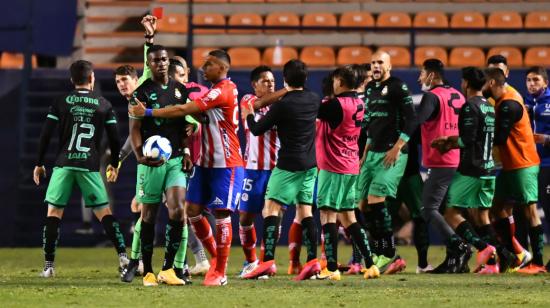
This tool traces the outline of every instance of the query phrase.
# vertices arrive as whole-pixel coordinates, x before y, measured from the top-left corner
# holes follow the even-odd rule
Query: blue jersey
[[[532,117],[531,117],[533,128],[535,133],[541,134],[550,135],[550,88],[546,88],[545,91],[536,97],[529,94],[525,102],[532,111]],[[541,167],[550,167],[550,146],[545,146],[541,144],[537,144],[537,150],[541,160]]]

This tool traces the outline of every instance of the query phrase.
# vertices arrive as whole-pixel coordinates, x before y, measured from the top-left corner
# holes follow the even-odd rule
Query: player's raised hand
[[[146,107],[145,106],[139,99],[135,98],[136,105],[129,104],[128,111],[129,115],[136,117],[143,117],[145,114]]]
[[[35,166],[34,170],[33,171],[33,179],[36,185],[39,185],[40,183],[40,178],[46,178],[46,170],[44,166]]]
[[[110,182],[116,182],[118,177],[119,168],[116,168],[109,164],[106,169],[106,173],[107,181]]]
[[[147,15],[143,17],[141,23],[144,27],[146,36],[147,35],[154,35],[156,30],[157,23],[157,19],[155,16],[151,15]]]

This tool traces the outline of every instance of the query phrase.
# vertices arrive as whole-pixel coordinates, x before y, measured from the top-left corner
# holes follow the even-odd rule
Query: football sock
[[[515,221],[513,216],[509,216],[508,219],[512,245],[514,253],[517,254],[521,253],[524,249],[521,243],[517,240],[516,235],[516,226]]]
[[[348,226],[347,230],[351,236],[352,240],[360,251],[363,258],[365,262],[365,267],[370,268],[374,264],[372,259],[370,250],[369,243],[366,231],[356,222]]]
[[[117,254],[126,253],[125,241],[121,231],[120,232],[120,227],[118,222],[113,215],[106,215],[102,218],[101,222],[106,233],[109,238],[115,247]]]
[[[487,247],[487,243],[480,238],[471,225],[468,221],[464,221],[458,225],[455,232],[467,242],[471,244],[479,251],[483,250]]]
[[[175,256],[174,261],[174,267],[178,269],[183,269],[185,264],[187,263],[186,260],[187,247],[188,237],[188,227],[187,225],[183,225],[180,245]]]
[[[166,226],[165,239],[166,237],[165,246],[165,255],[162,270],[167,270],[173,268],[175,256],[181,244],[182,236],[183,222],[180,220],[169,220]]]
[[[254,224],[249,226],[245,226],[239,225],[239,233],[241,245],[243,249],[245,256],[247,262],[250,263],[255,262],[257,259],[255,247],[256,247],[256,240],[257,242],[256,232]]]
[[[293,262],[299,263],[300,259],[300,254],[302,242],[302,225],[298,221],[294,221],[290,227],[289,234],[289,260]]]
[[[376,217],[372,208],[368,211],[363,212],[363,215],[365,224],[364,228],[369,232],[371,245],[372,247],[372,252],[377,255],[381,255],[382,253],[380,249],[381,248],[380,241],[380,236],[376,228]]]
[[[418,259],[418,267],[424,268],[428,265],[427,254],[428,256],[429,240],[428,225],[422,217],[418,217],[413,219],[414,222],[413,237],[414,242],[417,253]]]
[[[263,262],[274,260],[276,244],[276,240],[278,237],[280,219],[279,216],[267,216],[264,220],[263,242],[264,248],[264,253]]]
[[[308,262],[312,260],[317,258],[317,234],[315,225],[313,217],[309,216],[311,217],[306,217],[302,219],[301,223],[303,230],[303,241],[306,246],[307,250],[307,260]]]
[[[221,219],[216,219],[216,247],[217,251],[216,266],[216,271],[224,276],[226,272],[227,262],[230,253],[232,238],[232,233],[231,216]]]
[[[153,273],[152,262],[154,240],[155,224],[153,223],[148,223],[142,220],[141,225],[141,231],[140,235],[141,241],[141,252],[144,269],[144,277],[148,273]]]
[[[140,217],[136,223],[135,223],[131,249],[131,259],[135,259],[135,260],[139,259],[141,250],[140,248],[141,240],[140,234],[141,230],[141,225],[142,221]]]
[[[542,225],[537,225],[529,228],[529,238],[533,254],[533,264],[540,266],[543,266],[543,256],[544,238],[544,234]]]
[[[53,263],[55,256],[56,247],[58,243],[59,237],[59,231],[60,219],[56,217],[50,216],[46,218],[45,225],[43,231],[43,249],[46,262],[52,262]]]
[[[212,230],[207,218],[202,215],[199,215],[194,217],[190,217],[189,219],[192,225],[192,227],[196,236],[201,242],[204,248],[208,251],[212,258],[214,258],[217,256],[216,247],[216,242],[213,235]]]
[[[195,258],[196,263],[199,263],[203,261],[203,260],[207,260],[206,253],[205,255],[204,249],[201,242],[198,239],[195,234],[191,226],[188,226],[188,247],[192,252]]]
[[[328,270],[333,272],[337,270],[338,266],[337,261],[337,254],[338,232],[337,223],[328,223],[324,225],[323,224],[322,228],[324,239],[325,254],[327,262],[327,266]]]
[[[392,258],[395,254],[395,242],[393,234],[391,216],[384,201],[377,203],[368,205],[373,211],[375,218],[375,226],[376,232],[379,238],[379,248],[380,253],[389,258]]]
[[[510,231],[510,225],[508,217],[504,218],[500,218],[496,220],[495,219],[494,226],[496,231],[502,242],[509,251],[514,251],[512,243],[512,237]]]
[[[353,238],[352,237],[351,243],[352,241],[352,258],[351,263],[357,264],[355,263],[361,263],[362,259],[362,254],[358,246]],[[351,238],[351,233],[350,236]]]

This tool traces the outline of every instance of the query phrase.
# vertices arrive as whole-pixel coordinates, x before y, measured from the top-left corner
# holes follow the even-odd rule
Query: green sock
[[[142,220],[143,219],[139,218],[136,223],[134,227],[133,239],[132,240],[131,259],[132,259],[136,260],[140,258],[141,248],[141,239],[140,241],[141,225]]]
[[[182,237],[181,239],[180,246],[176,254],[174,261],[174,267],[178,269],[183,269],[186,255],[188,238],[188,226],[184,224],[182,231]]]

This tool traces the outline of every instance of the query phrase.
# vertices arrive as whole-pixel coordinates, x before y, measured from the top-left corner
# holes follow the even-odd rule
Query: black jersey
[[[394,77],[391,77],[382,82],[371,81],[367,84],[365,97],[366,107],[365,115],[368,138],[370,144],[369,151],[384,152],[392,148],[401,136],[406,142],[411,136],[414,131],[415,125],[415,112],[411,95],[406,84]],[[402,148],[405,152],[406,147]]]
[[[480,96],[476,96],[468,99],[461,109],[459,116],[459,130],[460,162],[457,170],[464,175],[476,177],[493,175],[494,171],[494,164],[492,152],[495,127],[495,112],[494,107],[489,104],[486,99]]]
[[[252,133],[257,136],[262,134],[276,125],[281,145],[278,154],[277,167],[284,170],[293,172],[307,170],[316,166],[316,153],[315,149],[316,129],[316,121],[321,101],[318,95],[308,90],[295,90],[287,93],[276,103],[272,105],[264,117],[256,122],[253,115],[249,115],[246,120],[249,128]]]
[[[112,125],[116,128],[117,121],[111,103],[99,95],[88,90],[82,89],[77,89],[56,100],[52,106],[50,106],[47,118],[56,122],[59,126],[59,147],[55,164],[58,167],[69,167],[75,169],[86,171],[98,171],[100,163],[101,155],[100,151],[101,147],[102,136],[106,126]],[[118,147],[115,154],[118,155]]]
[[[146,108],[157,109],[174,105],[178,105],[187,103],[189,90],[182,84],[174,80],[170,79],[167,85],[162,85],[150,79],[146,79],[134,92],[133,96],[146,105]],[[154,135],[159,135],[166,138],[170,141],[172,148],[172,153],[171,157],[177,157],[182,155],[183,151],[183,142],[186,136],[185,127],[188,123],[184,117],[170,119],[146,117],[138,119],[142,121],[141,128],[142,141],[145,142],[146,139]],[[134,99],[130,99],[130,104],[135,104]],[[130,118],[136,119],[134,116]]]

